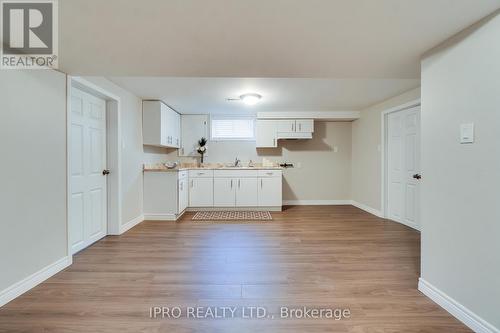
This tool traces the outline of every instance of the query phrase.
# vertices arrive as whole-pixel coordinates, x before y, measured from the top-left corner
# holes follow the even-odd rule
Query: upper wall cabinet
[[[270,148],[277,147],[277,141],[280,139],[311,139],[314,131],[314,119],[258,119],[256,127],[256,148]]]
[[[299,138],[308,139],[312,138],[312,134],[314,131],[314,119],[282,119],[277,121],[277,139],[289,139]]]
[[[143,144],[157,146],[173,148],[179,148],[181,145],[180,115],[161,101],[143,101]]]
[[[203,137],[208,138],[208,115],[181,115],[181,149],[179,149],[179,156],[200,156],[197,152],[198,145],[198,141]]]
[[[277,147],[277,130],[278,120],[256,120],[256,148],[273,148]]]

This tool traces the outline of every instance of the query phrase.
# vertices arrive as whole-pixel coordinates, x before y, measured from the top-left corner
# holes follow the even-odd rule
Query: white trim
[[[334,205],[351,205],[351,200],[283,200],[283,205]]]
[[[383,218],[381,211],[366,205],[353,200],[351,201],[351,205],[378,217]]]
[[[387,218],[388,220],[396,222],[402,224],[418,231],[420,231],[421,230],[419,225],[402,220],[399,219]]]
[[[72,256],[66,256],[47,266],[18,282],[5,289],[0,292],[0,307],[4,305],[28,291],[64,269],[72,264]]]
[[[353,121],[360,118],[360,111],[305,111],[301,112],[257,112],[257,119],[313,119],[319,121]]]
[[[391,113],[400,111],[421,105],[421,99],[419,98],[397,106],[393,107],[381,112],[381,217],[386,218],[387,216],[387,211],[386,207],[387,203],[386,196],[386,179],[387,181],[386,172],[387,167],[386,154],[387,147],[386,132],[386,119],[387,115]]]
[[[140,215],[133,219],[120,226],[120,233],[118,234],[122,234],[124,233],[135,226],[144,221],[144,215]]]
[[[439,289],[422,278],[419,278],[418,290],[428,297],[440,306],[475,332],[480,333],[500,333],[500,329],[495,327],[486,321],[466,307],[440,290]]]
[[[176,214],[149,214],[145,213],[144,216],[144,220],[155,221],[176,221],[177,219]]]

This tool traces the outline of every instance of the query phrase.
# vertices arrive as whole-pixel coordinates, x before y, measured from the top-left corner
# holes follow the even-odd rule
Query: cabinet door
[[[179,196],[178,200],[179,204],[178,212],[180,213],[186,209],[188,205],[188,183],[187,178],[184,178],[179,180],[179,186],[178,190]]]
[[[277,120],[277,132],[284,133],[291,132],[295,132],[295,128],[296,122],[295,120],[285,119],[283,120]]]
[[[181,146],[181,140],[180,115],[181,114],[175,113],[175,127],[174,144],[176,148],[180,148]]]
[[[168,111],[164,106],[162,103],[160,112],[161,114],[161,132],[160,137],[161,135],[161,145],[164,146],[169,146],[167,134],[168,136]]]
[[[161,103],[157,101],[143,101],[143,118],[142,122],[143,128],[143,144],[148,145],[159,146],[164,145],[165,141],[162,135],[164,128],[165,124],[162,117],[161,107]]]
[[[236,185],[236,207],[254,207],[258,206],[258,178],[240,178],[235,180],[237,184]]]
[[[237,180],[232,178],[214,178],[214,207],[235,207],[236,184]]]
[[[208,115],[181,115],[181,148],[179,151],[179,156],[200,156],[197,152],[198,140],[202,137],[208,138]]]
[[[213,207],[213,178],[190,178],[189,195],[189,207]]]
[[[265,207],[271,207],[282,206],[282,181],[281,177],[268,177],[266,178],[260,178],[258,186],[258,206]]]
[[[314,132],[314,123],[313,119],[299,119],[301,120],[296,120],[296,132],[303,133],[310,133]]]
[[[256,127],[256,148],[270,148],[277,147],[277,135],[276,121],[272,120],[257,120]]]

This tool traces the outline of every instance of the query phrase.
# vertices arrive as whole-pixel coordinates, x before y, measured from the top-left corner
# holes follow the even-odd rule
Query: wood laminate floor
[[[280,213],[274,213],[272,222],[231,223],[195,222],[190,220],[192,213],[188,213],[178,222],[143,222],[123,235],[107,237],[75,256],[73,265],[0,309],[0,332],[311,332],[470,332],[467,328],[417,290],[420,262],[420,234],[404,226],[377,218],[352,206],[303,206],[288,208]],[[150,310],[152,306],[175,307],[236,307],[235,318],[217,319],[189,319],[184,313],[180,319],[150,318]],[[350,309],[350,318],[337,321],[333,319],[280,319],[280,307],[304,308]],[[251,306],[265,307],[266,319],[247,319],[242,317],[243,308],[248,316]]]

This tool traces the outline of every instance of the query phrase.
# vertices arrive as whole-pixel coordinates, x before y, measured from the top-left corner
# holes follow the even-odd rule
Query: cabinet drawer
[[[259,177],[281,177],[282,175],[282,170],[259,170]]]
[[[238,169],[234,170],[214,170],[214,177],[219,178],[219,177],[226,178],[245,178],[252,177],[256,178],[258,175],[258,170]]]
[[[182,170],[184,171],[179,171],[178,174],[178,179],[183,179],[188,177],[188,170]]]
[[[203,178],[212,177],[214,176],[213,171],[214,170],[203,170],[198,169],[194,170],[189,170],[189,177],[192,178]]]

